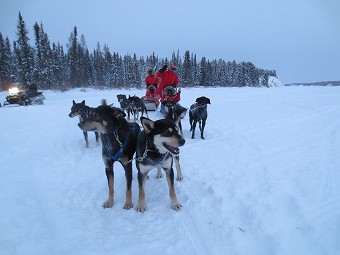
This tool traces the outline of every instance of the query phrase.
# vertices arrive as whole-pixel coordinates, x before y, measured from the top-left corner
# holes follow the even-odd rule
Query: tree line
[[[268,76],[276,76],[276,71],[260,69],[250,62],[242,62],[219,60],[209,60],[203,57],[198,61],[196,55],[187,50],[182,58],[179,51],[173,53],[171,58],[160,58],[154,53],[145,57],[137,57],[136,54],[130,55],[121,55],[117,52],[111,52],[107,45],[101,46],[99,41],[95,50],[90,52],[86,45],[85,35],[79,35],[76,25],[70,34],[66,49],[59,43],[51,43],[42,23],[35,23],[33,28],[34,34],[34,46],[30,45],[30,40],[25,22],[19,11],[17,29],[17,40],[12,42],[0,32],[0,89],[5,89],[9,84],[19,83],[25,86],[35,83],[41,89],[66,89],[79,87],[108,88],[143,88],[147,68],[159,69],[165,64],[175,63],[178,67],[178,73],[181,87],[206,86],[222,86],[229,87],[252,86],[258,87],[263,86],[268,86]]]

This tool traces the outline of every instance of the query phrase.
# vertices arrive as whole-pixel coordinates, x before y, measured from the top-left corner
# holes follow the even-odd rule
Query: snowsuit
[[[179,80],[177,75],[174,71],[170,70],[165,70],[163,71],[162,69],[157,72],[157,76],[162,79],[157,89],[157,95],[158,93],[161,97],[163,93],[163,90],[165,87],[175,85],[173,86],[177,87]]]
[[[163,102],[168,100],[170,101],[174,101],[178,103],[180,100],[180,93],[177,93],[176,96],[162,95],[164,96],[162,96],[160,101],[163,103]]]
[[[153,74],[149,75],[145,78],[145,83],[147,87],[151,85],[156,87],[157,89],[159,82],[159,77],[158,79],[157,75]]]

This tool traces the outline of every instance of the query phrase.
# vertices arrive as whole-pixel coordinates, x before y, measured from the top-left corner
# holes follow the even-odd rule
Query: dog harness
[[[119,149],[111,158],[112,160],[117,161],[122,154],[127,145],[129,141],[129,132],[124,141],[124,143],[121,143],[120,139],[119,141],[118,133],[116,132],[114,132],[115,139],[116,139],[119,144],[120,148]]]
[[[130,133],[134,133],[133,132],[137,133],[139,132],[137,128],[138,127],[139,129],[139,126],[134,125],[130,125],[129,127],[129,131],[123,143],[119,140],[119,137],[117,132],[115,132],[113,133],[115,137],[115,138],[118,143],[120,147],[116,153],[111,157],[112,160],[117,161],[121,155],[122,155],[124,150],[127,146],[129,142],[129,139]]]
[[[190,111],[192,112],[196,112],[197,116],[201,120],[205,117],[206,113],[207,106],[206,104],[204,105],[200,105],[196,103],[194,104],[190,107]]]

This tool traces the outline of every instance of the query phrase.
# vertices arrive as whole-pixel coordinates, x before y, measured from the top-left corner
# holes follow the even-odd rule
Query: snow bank
[[[284,85],[284,84],[280,82],[278,78],[274,76],[269,76],[268,81],[268,86],[271,87],[283,87]]]

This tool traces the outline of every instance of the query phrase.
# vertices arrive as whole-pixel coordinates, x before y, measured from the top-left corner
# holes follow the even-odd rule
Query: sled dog
[[[174,101],[168,100],[167,100],[163,102],[163,104],[167,113],[165,119],[168,119],[175,122],[175,123],[179,129],[181,136],[184,137],[183,134],[182,126],[181,121],[185,116],[187,111],[187,109],[179,105]],[[177,174],[177,178],[175,178],[179,181],[182,181],[183,179],[182,171],[181,170],[179,154],[175,156],[174,157],[175,164],[176,166]],[[160,168],[157,173],[157,178],[161,178],[162,176],[162,172]]]
[[[71,111],[68,116],[72,118],[76,116],[78,116],[80,122],[88,118],[94,108],[92,108],[86,105],[84,100],[80,103],[76,103],[73,99],[73,104],[71,108]],[[83,131],[84,139],[85,137],[86,148],[90,147],[89,146],[88,135],[87,131]],[[99,133],[95,131],[96,144],[99,145]]]
[[[128,100],[126,95],[122,94],[118,94],[117,97],[119,104],[120,102],[120,107],[127,115],[127,120],[130,121],[130,115],[132,114],[132,110],[130,104],[130,102]]]
[[[146,108],[144,101],[140,98],[136,96],[132,96],[131,98],[130,94],[128,99],[127,99],[129,103],[129,106],[134,116],[134,121],[135,123],[138,119],[139,113],[140,111],[142,116],[146,115],[148,117],[147,109]]]
[[[125,171],[126,183],[126,201],[123,209],[130,209],[133,207],[131,187],[132,185],[132,160],[136,149],[137,139],[141,128],[135,123],[128,123],[125,118],[126,114],[119,108],[108,106],[104,99],[102,105],[94,109],[91,113],[89,117],[78,124],[81,129],[85,131],[99,131],[102,144],[102,156],[105,166],[105,170],[108,183],[108,190],[109,192],[107,201],[104,202],[103,207],[108,208],[112,207],[114,202],[114,171],[113,166],[116,161],[119,161],[122,165]]]
[[[206,123],[207,117],[207,104],[211,104],[209,98],[203,96],[196,99],[196,103],[190,106],[189,113],[190,131],[192,131],[192,135],[191,138],[194,139],[195,137],[195,130],[197,122],[199,123],[199,127],[201,135],[201,139],[205,139],[203,134]]]
[[[138,170],[138,177],[139,193],[137,209],[138,212],[144,212],[147,208],[145,198],[145,181],[150,170],[154,168],[161,168],[165,171],[168,184],[171,203],[171,208],[177,211],[182,207],[177,199],[175,191],[174,182],[173,161],[173,157],[179,154],[179,147],[184,145],[185,141],[183,137],[179,135],[178,128],[173,121],[166,119],[162,119],[155,121],[153,121],[142,116],[140,120],[144,130],[139,133],[136,152],[136,166]]]

